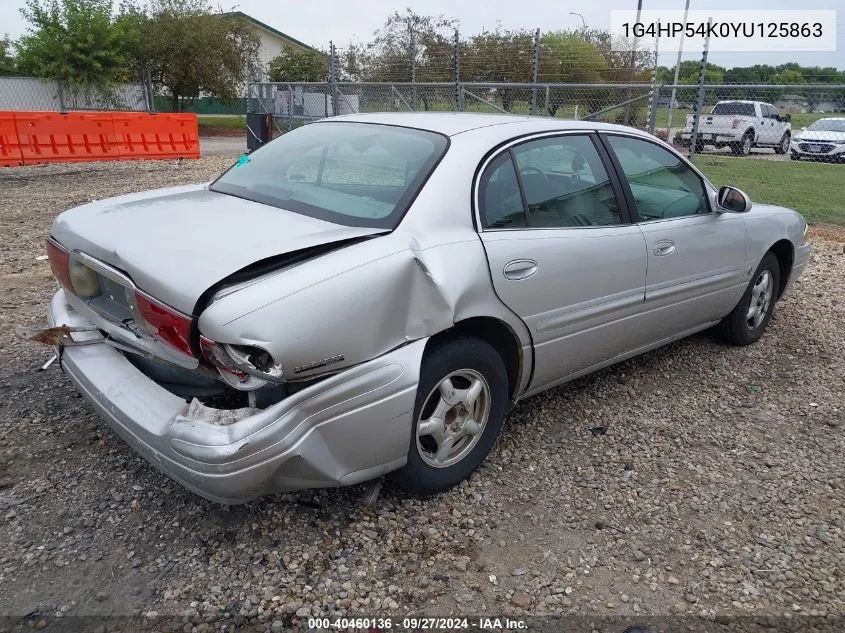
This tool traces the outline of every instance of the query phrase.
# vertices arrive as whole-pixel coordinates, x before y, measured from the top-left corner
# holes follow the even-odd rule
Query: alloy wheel
[[[746,323],[750,330],[756,329],[764,320],[770,305],[773,293],[773,281],[771,272],[768,270],[763,270],[758,277],[752,288],[749,306],[746,317]]]
[[[455,464],[468,455],[479,441],[490,416],[491,402],[491,390],[484,376],[472,369],[461,369],[448,374],[428,395],[422,407],[417,425],[416,444],[419,455],[427,465],[438,468],[445,468]]]

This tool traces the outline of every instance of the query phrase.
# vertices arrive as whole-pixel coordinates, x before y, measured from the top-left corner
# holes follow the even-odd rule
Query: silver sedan
[[[145,192],[91,203],[62,213],[53,224],[47,250],[60,287],[49,308],[49,328],[22,331],[23,336],[58,347],[64,371],[116,432],[163,472],[208,499],[234,504],[276,491],[359,483],[389,473],[405,488],[424,494],[445,490],[469,476],[491,451],[511,406],[521,399],[710,327],[730,345],[751,345],[764,333],[776,302],[804,268],[809,255],[804,218],[790,209],[753,203],[740,190],[715,187],[669,145],[635,129],[588,122],[478,114],[412,113],[340,116],[296,129],[240,160],[214,182]]]

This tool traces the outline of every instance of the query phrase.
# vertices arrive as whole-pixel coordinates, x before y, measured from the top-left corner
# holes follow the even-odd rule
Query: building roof
[[[302,42],[272,27],[241,11],[224,12],[223,16],[232,17],[243,18],[259,27],[306,49],[313,50],[320,53],[317,49]]]

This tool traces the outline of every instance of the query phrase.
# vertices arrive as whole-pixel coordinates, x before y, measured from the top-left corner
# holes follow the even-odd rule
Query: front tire
[[[778,146],[774,148],[776,154],[786,154],[789,150],[790,146],[791,136],[789,132],[786,132],[783,136]]]
[[[736,307],[717,327],[717,332],[725,342],[738,346],[745,346],[756,342],[762,335],[770,321],[779,290],[780,276],[779,262],[773,253],[767,252],[754,274],[745,292]]]
[[[414,412],[414,423],[409,444],[407,465],[393,473],[393,478],[403,489],[422,494],[430,494],[447,490],[464,480],[479,467],[494,445],[503,425],[508,397],[508,383],[506,369],[501,356],[490,344],[476,338],[460,337],[446,340],[435,347],[423,359]]]

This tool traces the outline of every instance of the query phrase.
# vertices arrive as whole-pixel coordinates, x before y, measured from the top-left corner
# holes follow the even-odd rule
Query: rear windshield
[[[210,190],[239,197],[343,225],[392,229],[396,227],[419,189],[447,148],[449,139],[437,133],[386,125],[346,122],[322,122],[303,126],[285,134],[239,161],[210,186]]]
[[[755,108],[753,103],[731,102],[723,102],[715,105],[711,113],[714,115],[730,115],[751,116],[755,116]]]

